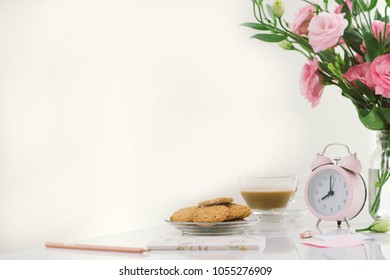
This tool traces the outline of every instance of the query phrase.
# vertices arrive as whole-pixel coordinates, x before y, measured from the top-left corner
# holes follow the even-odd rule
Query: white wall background
[[[352,104],[340,96],[339,89],[328,87],[319,106],[314,109],[299,94],[299,73],[305,59],[297,53],[284,51],[276,46],[249,39],[255,32],[238,25],[253,20],[250,0],[98,0],[44,1],[17,0],[0,2],[0,253],[39,246],[46,240],[65,241],[135,229],[160,223],[178,208],[193,204],[202,199],[228,195],[240,200],[236,176],[282,172],[297,173],[303,185],[313,157],[329,142],[344,142],[357,152],[365,168],[372,148],[371,133],[360,124]],[[303,3],[297,0],[286,2],[288,20]]]

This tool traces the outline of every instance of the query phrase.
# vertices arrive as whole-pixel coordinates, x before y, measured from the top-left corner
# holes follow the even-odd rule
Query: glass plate
[[[197,235],[227,235],[240,234],[257,223],[260,219],[256,216],[252,216],[240,221],[230,221],[214,223],[210,223],[204,222],[200,223],[196,222],[176,222],[170,221],[170,219],[164,220],[177,229],[182,231],[184,234]]]
[[[295,205],[295,203],[292,203],[292,205],[284,209],[277,210],[273,211],[266,211],[262,212],[258,210],[256,211],[255,215],[256,215],[261,218],[261,221],[268,222],[290,222],[294,221],[301,216],[307,211],[307,208],[306,208],[302,206]]]

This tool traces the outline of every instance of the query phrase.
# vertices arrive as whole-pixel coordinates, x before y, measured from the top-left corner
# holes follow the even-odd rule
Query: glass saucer
[[[169,219],[164,220],[175,228],[182,231],[184,234],[195,235],[224,235],[241,234],[249,228],[255,225],[260,220],[258,216],[252,215],[244,220],[234,221],[230,221],[214,223],[210,223],[204,222],[200,223],[198,222],[174,222]]]
[[[256,215],[260,218],[262,222],[287,223],[293,222],[307,212],[307,208],[303,206],[298,205],[295,203],[290,203],[290,205],[286,208],[269,211],[255,210],[253,211],[254,215]]]

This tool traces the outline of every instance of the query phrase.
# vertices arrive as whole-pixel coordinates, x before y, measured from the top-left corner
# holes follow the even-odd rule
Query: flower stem
[[[369,212],[370,210],[370,214],[373,218],[374,217],[378,210],[380,205],[380,198],[381,194],[382,186],[377,187],[379,188],[374,200],[373,204],[371,206]]]
[[[338,44],[343,50],[346,55],[348,55],[351,60],[354,61],[355,64],[359,64],[358,63],[355,57],[352,52],[351,52],[349,48],[347,49],[342,45],[344,44],[339,43]]]
[[[381,194],[383,186],[384,186],[389,179],[390,177],[389,163],[389,159],[388,155],[390,146],[389,132],[385,131],[387,132],[384,132],[380,139],[379,139],[382,147],[381,160],[381,169],[377,171],[377,181],[375,185],[376,188],[378,188],[376,192],[374,200],[372,204],[369,209],[370,216],[371,215],[374,219],[380,207],[381,199]]]
[[[357,229],[355,230],[356,232],[367,231],[371,229],[368,227],[367,228]]]
[[[278,20],[280,25],[286,34],[288,36],[294,40],[296,42],[301,45],[303,45],[307,48],[311,49],[310,43],[309,45],[305,40],[303,40],[301,39],[303,38],[295,34],[286,28],[283,23],[280,17]]]
[[[259,17],[261,18],[258,18],[256,11],[256,7],[257,3],[256,5],[255,1],[253,1],[253,10],[254,16],[258,22],[262,22],[262,16],[260,11],[259,13]]]

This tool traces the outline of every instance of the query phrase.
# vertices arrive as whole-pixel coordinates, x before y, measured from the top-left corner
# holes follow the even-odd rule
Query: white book
[[[160,236],[148,244],[147,248],[151,250],[262,250],[265,246],[265,238],[260,236],[234,235],[205,236],[186,235],[167,235],[163,236]]]

